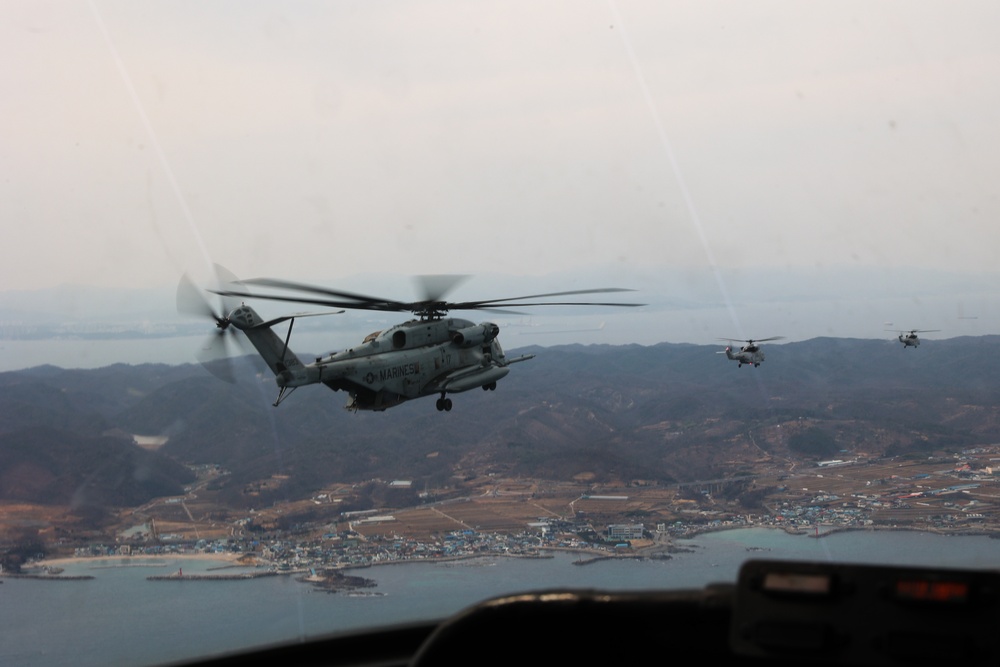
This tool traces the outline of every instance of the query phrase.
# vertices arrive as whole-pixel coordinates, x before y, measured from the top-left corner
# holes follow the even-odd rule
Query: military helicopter
[[[911,330],[908,332],[899,332],[898,339],[903,345],[905,350],[906,347],[918,347],[920,343],[919,336],[916,334],[921,333],[936,332],[941,330]]]
[[[275,408],[299,386],[322,383],[334,391],[346,391],[350,397],[345,409],[383,411],[415,398],[437,395],[437,411],[451,411],[453,404],[448,395],[477,388],[493,391],[513,364],[534,358],[532,353],[508,359],[498,341],[499,326],[491,322],[476,323],[447,315],[452,310],[479,310],[510,314],[506,307],[568,305],[636,307],[645,304],[566,301],[533,301],[564,296],[632,291],[620,288],[587,289],[474,301],[450,302],[443,299],[465,276],[423,276],[423,298],[409,303],[282,280],[266,278],[240,280],[221,267],[216,268],[222,287],[208,291],[223,297],[222,309],[216,310],[187,276],[183,276],[176,292],[179,312],[213,318],[218,330],[200,360],[217,375],[231,381],[231,373],[207,362],[228,357],[223,351],[230,334],[241,330],[272,371],[279,389]],[[368,335],[359,345],[303,363],[288,347],[295,318],[338,313],[344,310],[290,315],[266,321],[244,302],[234,307],[225,300],[234,297],[308,304],[338,309],[352,309],[391,312],[411,312],[416,318]],[[283,340],[270,327],[289,320],[288,330]],[[249,288],[262,288],[276,292],[252,292]]]
[[[745,342],[738,352],[733,352],[732,346],[727,346],[724,352],[728,359],[738,361],[738,368],[745,364],[757,367],[764,361],[765,355],[757,343],[784,339],[783,335],[756,340],[750,339],[747,340],[724,338],[719,339],[734,342]]]

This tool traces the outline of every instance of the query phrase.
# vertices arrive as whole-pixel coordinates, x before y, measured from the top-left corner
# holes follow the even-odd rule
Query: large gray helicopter
[[[507,307],[570,305],[635,307],[643,304],[626,303],[533,301],[553,297],[631,291],[619,288],[589,289],[474,301],[449,302],[442,299],[464,276],[428,276],[423,278],[424,298],[413,302],[402,302],[294,282],[264,278],[239,280],[218,266],[222,287],[208,291],[223,296],[222,308],[217,311],[187,276],[182,277],[177,294],[178,309],[184,313],[211,317],[219,330],[202,358],[203,362],[222,357],[218,350],[236,329],[243,332],[274,374],[280,391],[273,405],[278,406],[296,387],[321,383],[336,391],[344,390],[351,396],[345,408],[351,411],[364,410],[382,411],[414,398],[437,395],[437,411],[451,411],[453,402],[447,395],[472,389],[495,390],[498,381],[507,375],[512,364],[534,358],[533,353],[508,359],[498,341],[499,327],[491,322],[478,323],[448,316],[452,310],[480,310],[511,314]],[[244,302],[234,308],[224,302],[233,297],[309,304],[331,308],[413,313],[414,319],[368,335],[359,345],[303,363],[288,347],[295,318],[341,312],[295,314],[266,321]],[[285,321],[290,321],[283,340],[270,327]],[[206,362],[208,369],[229,380],[232,372]]]
[[[899,332],[898,339],[903,345],[905,350],[906,347],[918,347],[920,343],[920,340],[917,334],[922,333],[936,332],[941,330],[911,330],[908,332]]]
[[[734,352],[731,346],[727,346],[724,352],[728,359],[738,361],[738,368],[745,364],[757,367],[764,361],[765,357],[764,353],[757,343],[784,339],[781,335],[757,340],[750,339],[744,340],[740,339],[720,338],[720,340],[724,340],[732,342],[743,342],[747,343],[741,347],[738,352]]]

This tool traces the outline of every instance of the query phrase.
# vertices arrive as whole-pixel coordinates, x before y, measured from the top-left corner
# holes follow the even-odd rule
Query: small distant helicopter
[[[922,333],[936,332],[941,330],[911,330],[908,332],[899,332],[898,339],[903,345],[905,350],[906,347],[918,347],[920,343],[920,340],[917,334]]]
[[[402,302],[293,282],[266,278],[239,280],[222,267],[216,267],[221,288],[206,290],[223,297],[222,309],[217,311],[187,275],[182,276],[176,296],[179,312],[213,318],[218,329],[200,359],[211,372],[232,382],[231,372],[226,367],[206,362],[227,358],[226,342],[235,329],[243,332],[274,374],[279,390],[275,408],[297,387],[321,383],[335,391],[345,390],[350,397],[345,409],[381,411],[415,398],[437,395],[437,411],[451,411],[453,402],[447,395],[475,389],[494,390],[511,365],[534,357],[533,353],[507,359],[498,341],[499,326],[491,322],[478,323],[448,316],[451,310],[480,310],[506,314],[523,314],[503,308],[562,305],[637,307],[645,304],[609,302],[534,301],[553,297],[632,291],[620,288],[587,289],[475,301],[449,302],[442,299],[466,276],[422,276],[423,298],[412,302]],[[225,300],[232,297],[301,303],[332,308],[413,313],[417,318],[368,335],[359,345],[303,363],[288,347],[295,318],[340,313],[344,310],[290,315],[266,321],[244,303],[234,307]],[[288,330],[283,340],[270,327],[289,320]],[[279,292],[249,292],[252,287]]]
[[[738,352],[733,352],[732,346],[727,346],[724,352],[728,359],[738,361],[738,368],[745,364],[757,367],[764,361],[765,355],[757,343],[784,339],[783,335],[756,340],[750,339],[747,340],[724,338],[719,339],[734,342],[745,342]]]

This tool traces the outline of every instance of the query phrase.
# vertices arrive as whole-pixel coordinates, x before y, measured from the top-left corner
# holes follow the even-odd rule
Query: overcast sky
[[[21,291],[62,284],[159,288],[217,262],[242,275],[333,283],[363,273],[575,274],[631,276],[665,269],[690,271],[738,319],[739,304],[725,303],[740,271],[854,268],[881,271],[885,281],[907,268],[944,269],[980,278],[1000,261],[1000,168],[1000,41],[1000,5],[991,1],[676,2],[665,0],[272,2],[142,2],[137,0],[45,3],[12,0],[0,8],[0,225],[0,288]],[[474,297],[504,295],[496,286]]]

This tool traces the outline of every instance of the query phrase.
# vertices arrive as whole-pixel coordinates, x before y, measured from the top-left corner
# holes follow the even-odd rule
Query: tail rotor
[[[176,294],[176,306],[179,313],[201,318],[209,317],[213,320],[217,329],[209,336],[196,355],[199,362],[211,373],[218,378],[230,383],[235,382],[231,358],[231,348],[235,345],[238,352],[242,349],[241,342],[230,319],[233,305],[224,296],[219,299],[219,308],[215,307],[205,295],[204,291],[195,285],[191,278],[186,273],[181,277]],[[223,267],[216,265],[215,270],[220,285],[237,281],[236,277]]]

